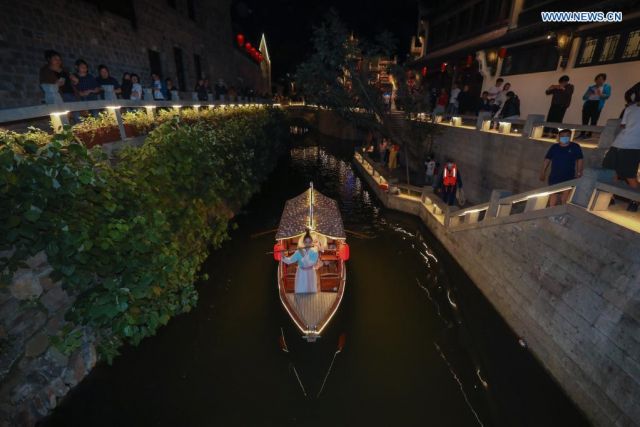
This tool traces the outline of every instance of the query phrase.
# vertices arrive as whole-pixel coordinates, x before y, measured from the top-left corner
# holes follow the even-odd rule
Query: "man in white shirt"
[[[428,157],[427,161],[425,163],[425,182],[426,185],[431,185],[433,184],[436,165],[435,161],[432,157]]]
[[[625,181],[631,187],[635,189],[639,187],[637,176],[640,163],[640,102],[628,106],[624,111],[621,125],[622,129],[614,141],[606,157],[605,162],[607,162],[615,168],[618,179]],[[638,202],[630,202],[627,210],[635,212],[638,211]]]
[[[457,98],[461,91],[457,84],[455,83],[454,83],[451,91],[448,104],[446,113],[449,115],[453,115],[457,114],[458,110],[459,103]]]
[[[502,85],[504,81],[502,78],[497,78],[495,86],[490,87],[487,91],[488,93],[488,99],[495,99],[502,90]]]

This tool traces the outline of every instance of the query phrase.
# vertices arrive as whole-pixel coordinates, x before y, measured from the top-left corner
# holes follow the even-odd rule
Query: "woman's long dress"
[[[295,283],[295,293],[313,293],[317,292],[317,277],[315,267],[318,261],[319,255],[317,250],[313,248],[298,250],[290,257],[283,257],[283,262],[286,264],[290,264],[297,263],[298,267],[296,272]]]

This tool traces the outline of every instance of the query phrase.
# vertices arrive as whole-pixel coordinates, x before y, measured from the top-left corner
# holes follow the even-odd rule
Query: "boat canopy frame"
[[[325,196],[313,188],[313,183],[311,183],[310,188],[303,193],[291,199],[287,200],[275,238],[277,240],[287,239],[297,237],[305,233],[307,229],[313,232],[327,236],[329,238],[338,240],[347,239],[337,201]]]

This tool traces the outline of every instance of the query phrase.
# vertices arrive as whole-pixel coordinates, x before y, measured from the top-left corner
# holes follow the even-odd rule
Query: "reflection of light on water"
[[[429,248],[425,242],[423,242],[423,245],[425,250],[425,254],[435,261],[437,264],[438,260],[435,255],[431,252]]]
[[[488,388],[489,384],[482,378],[481,373],[479,368],[477,368],[476,372],[477,376],[479,379],[484,388]]]
[[[399,226],[395,226],[393,227],[394,231],[395,231],[410,237],[415,237],[415,235],[407,231],[403,228]]]
[[[440,348],[436,342],[434,345],[443,360],[446,364],[455,381],[457,382],[465,401],[467,405],[474,415],[479,425],[484,426],[480,419],[479,416],[471,404],[464,389],[463,385],[461,381],[453,369],[451,365]]]
[[[442,316],[440,311],[440,307],[438,303],[435,299],[433,299],[430,292],[428,288],[421,283],[417,277],[416,281],[419,287],[427,294],[427,298],[433,303],[436,308],[436,312],[438,316],[439,317],[446,321]]]
[[[448,288],[447,293],[447,298],[451,306],[455,309],[457,309],[457,305],[456,304],[452,299],[450,294],[450,290]]]

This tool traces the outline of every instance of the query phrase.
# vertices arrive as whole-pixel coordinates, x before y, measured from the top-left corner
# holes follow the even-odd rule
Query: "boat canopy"
[[[317,192],[311,186],[308,190],[298,196],[287,201],[280,222],[275,238],[276,240],[285,239],[301,235],[309,228],[313,231],[336,239],[345,239],[346,237],[340,212],[336,201]]]

